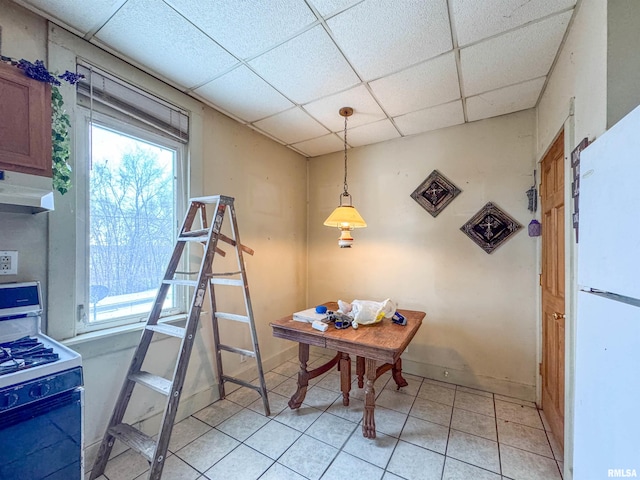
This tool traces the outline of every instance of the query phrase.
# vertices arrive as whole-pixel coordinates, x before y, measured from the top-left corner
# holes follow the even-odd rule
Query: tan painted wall
[[[535,391],[536,309],[534,301],[535,283],[535,239],[527,237],[526,226],[530,220],[525,192],[533,182],[535,118],[532,110],[351,150],[349,154],[349,190],[356,206],[368,224],[368,228],[354,230],[355,246],[351,249],[339,249],[336,240],[339,232],[321,225],[337,203],[342,188],[343,156],[339,153],[310,159],[309,180],[309,305],[340,298],[349,301],[355,298],[381,300],[389,296],[402,308],[426,311],[426,319],[404,358],[405,370],[434,378],[532,399]],[[489,201],[494,201],[526,227],[489,256],[460,231],[460,227]],[[461,193],[435,220],[410,197],[411,192],[436,168],[462,189]]]
[[[613,3],[600,0],[583,0],[580,4],[545,91],[539,103],[537,124],[538,130],[536,159],[540,160],[561,128],[566,124],[565,150],[565,205],[572,205],[571,193],[570,166],[566,156],[586,136],[591,142],[606,130],[608,101],[607,92],[607,4]],[[571,210],[567,210],[565,230],[566,286],[565,310],[567,319],[565,325],[565,396],[564,479],[573,479],[573,420],[575,353],[576,270],[578,249],[570,222]],[[569,119],[571,98],[575,98],[574,117]],[[538,320],[538,338],[541,338],[541,324]]]
[[[303,307],[306,293],[306,210],[307,163],[305,158],[194,100],[57,27],[51,26],[48,34],[45,21],[7,0],[0,0],[0,24],[3,28],[3,54],[31,60],[45,59],[52,70],[73,69],[77,54],[190,111],[192,116],[192,140],[189,148],[192,195],[224,194],[236,197],[236,211],[242,242],[255,250],[255,255],[245,257],[263,361],[268,370],[292,354],[293,343],[272,339],[268,322]],[[20,250],[20,275],[6,280],[50,280],[50,333],[62,339],[71,337],[76,311],[72,277],[75,261],[75,241],[72,237],[75,220],[76,205],[74,194],[56,195],[56,212],[35,216],[0,214],[0,248]],[[85,387],[85,441],[87,470],[91,467],[98,444],[103,434],[140,333],[136,331],[66,343],[83,355]],[[185,383],[178,419],[188,415],[217,399],[218,393],[213,364],[211,326],[202,321]],[[156,432],[162,406],[160,394],[135,392],[126,418],[151,434]],[[169,352],[176,352],[177,340],[169,338],[155,341],[144,368],[169,377],[174,365]],[[233,325],[221,327],[224,342],[249,348],[250,338],[245,327],[242,332]],[[251,361],[240,364],[237,358],[229,358],[224,372],[253,379],[257,372]],[[239,308],[239,297],[219,289],[218,300],[222,310]],[[73,117],[74,107],[73,89],[63,87],[67,110]],[[219,270],[238,270],[227,261],[219,265]],[[235,257],[227,246],[228,257]]]
[[[610,128],[640,103],[640,57],[637,53],[637,48],[640,43],[640,2],[632,0],[615,0],[607,2],[607,22],[609,27],[607,33],[607,128]]]
[[[592,139],[605,131],[606,127],[607,83],[606,61],[607,51],[607,2],[600,0],[582,0],[571,28],[538,107],[538,119],[537,158],[542,156],[562,127],[569,114],[570,98],[575,97],[575,137],[573,141],[575,146],[584,136]]]
[[[18,275],[0,276],[0,283],[31,280],[36,279],[41,281],[46,291],[47,239],[47,231],[48,219],[47,214],[30,215],[0,212],[0,250],[18,250]],[[0,0],[0,27],[2,31],[2,55],[33,60],[46,58],[46,21],[14,4],[5,0]]]

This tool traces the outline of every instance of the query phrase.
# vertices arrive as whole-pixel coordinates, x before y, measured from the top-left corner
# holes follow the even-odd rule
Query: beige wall
[[[571,170],[567,155],[586,136],[591,142],[606,130],[608,101],[607,92],[607,4],[613,3],[600,0],[583,0],[580,4],[545,91],[539,103],[537,124],[538,132],[536,158],[540,160],[561,128],[565,125],[565,205],[572,206],[571,190]],[[573,479],[573,422],[575,351],[576,260],[578,248],[570,221],[572,208],[568,206],[565,218],[566,297],[565,302],[566,321],[565,326],[565,394],[564,479]],[[571,98],[575,98],[574,115],[570,116]]]
[[[640,43],[640,2],[633,0],[613,0],[607,2],[607,22],[609,27],[607,33],[607,128],[610,128],[640,103],[640,57],[637,53],[637,48]]]
[[[536,239],[528,237],[526,227],[532,217],[528,210],[525,192],[533,183],[535,118],[532,110],[350,150],[349,155],[349,190],[356,206],[368,224],[368,228],[354,231],[355,244],[352,249],[339,249],[337,245],[338,230],[322,226],[323,221],[337,204],[342,187],[343,156],[339,153],[311,159],[309,173],[309,305],[340,298],[349,301],[355,298],[379,300],[390,297],[402,308],[426,311],[425,322],[403,357],[406,370],[433,378],[478,387],[533,400],[535,392],[536,346],[535,263]],[[524,228],[489,256],[458,229],[488,201],[493,201],[520,222]],[[437,218],[433,218],[409,196],[433,169],[437,169],[463,191]]]
[[[306,282],[306,210],[307,163],[305,158],[213,110],[55,26],[48,27],[45,21],[7,0],[0,0],[3,54],[31,60],[45,59],[52,70],[73,69],[78,55],[190,111],[192,132],[189,150],[191,195],[234,195],[241,241],[255,250],[255,256],[245,257],[264,368],[271,368],[293,353],[293,344],[272,338],[268,322],[305,306]],[[20,269],[18,277],[7,277],[8,281],[50,278],[49,333],[60,339],[72,337],[76,311],[76,299],[72,280],[75,262],[75,240],[73,232],[78,204],[73,190],[63,198],[56,193],[56,212],[34,216],[0,213],[0,249],[15,249],[20,251]],[[67,344],[82,354],[85,384],[85,439],[87,468],[91,465],[140,334],[140,330],[66,340]],[[202,320],[182,395],[179,419],[218,399],[218,392],[214,373],[210,322]],[[163,401],[159,394],[135,391],[126,419],[152,434],[156,432]],[[177,340],[169,338],[154,342],[144,368],[170,378],[173,362],[169,352],[177,352]],[[242,364],[230,355],[225,364],[225,373],[252,379],[258,374],[250,360]],[[247,330],[222,325],[223,341],[243,347],[251,346]],[[217,294],[220,306],[231,311],[240,307],[240,297],[222,289]],[[66,110],[75,117],[73,88],[63,87]],[[226,259],[215,270],[238,270]],[[236,258],[228,246],[226,256]],[[72,151],[72,164],[77,161]]]
[[[32,280],[36,279],[41,281],[46,292],[47,238],[47,231],[48,219],[47,214],[32,215],[0,212],[0,250],[18,250],[18,275],[0,276],[0,283]],[[2,47],[0,54],[17,58],[38,59],[46,59],[46,21],[6,0],[0,0],[0,27],[2,31]]]

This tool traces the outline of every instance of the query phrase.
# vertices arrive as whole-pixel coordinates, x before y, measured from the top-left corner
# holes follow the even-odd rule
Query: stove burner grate
[[[0,375],[11,373],[22,370],[57,361],[59,358],[59,354],[53,352],[53,348],[46,348],[39,340],[26,336],[13,341],[0,344]]]

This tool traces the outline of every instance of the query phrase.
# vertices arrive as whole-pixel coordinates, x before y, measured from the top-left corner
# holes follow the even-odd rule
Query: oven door
[[[81,480],[83,459],[82,444],[82,422],[83,388],[79,387],[44,399],[0,413],[0,479],[59,480]]]

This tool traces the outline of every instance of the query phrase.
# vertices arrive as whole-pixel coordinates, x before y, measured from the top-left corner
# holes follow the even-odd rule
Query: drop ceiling
[[[310,158],[343,149],[343,120],[338,113],[339,107],[350,106],[356,111],[349,121],[348,142],[351,148],[527,109],[536,106],[574,12],[576,0],[144,0],[14,0],[20,4],[141,68],[246,125]]]

